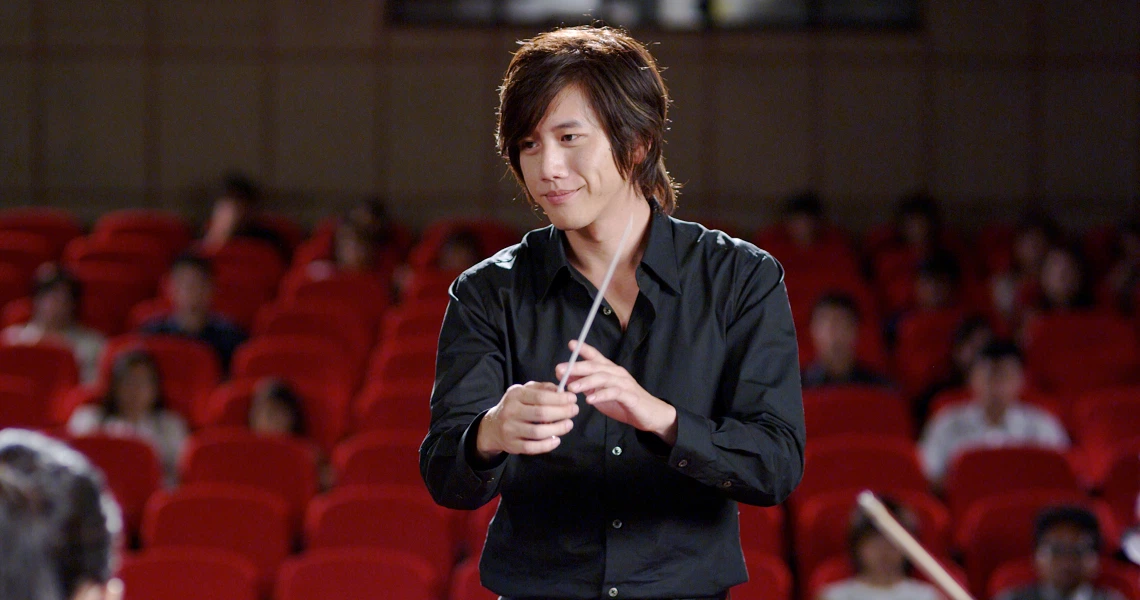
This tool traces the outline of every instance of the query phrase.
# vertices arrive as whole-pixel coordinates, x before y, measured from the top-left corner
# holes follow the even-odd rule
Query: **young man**
[[[810,333],[817,355],[816,360],[805,368],[802,374],[802,384],[804,388],[852,385],[891,386],[891,381],[860,362],[856,356],[861,316],[855,301],[851,296],[841,292],[830,292],[822,296],[814,305],[810,325]]]
[[[473,267],[456,280],[440,337],[430,431],[421,449],[421,470],[432,496],[443,506],[473,510],[502,495],[479,565],[484,586],[508,598],[719,598],[747,577],[739,541],[737,502],[771,506],[785,500],[802,478],[804,430],[795,334],[781,267],[770,255],[745,242],[669,217],[675,206],[675,188],[664,167],[662,148],[668,98],[653,59],[640,43],[613,29],[585,27],[556,30],[525,42],[511,60],[500,94],[498,146],[531,200],[547,215],[553,225],[527,234],[522,242]],[[555,391],[593,298],[629,221],[633,230],[565,393]]]

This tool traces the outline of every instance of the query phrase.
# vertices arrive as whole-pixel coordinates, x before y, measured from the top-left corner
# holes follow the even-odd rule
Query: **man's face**
[[[810,325],[810,330],[813,342],[818,353],[823,356],[854,356],[858,330],[858,323],[855,317],[846,309],[835,306],[823,305],[814,311]]]
[[[557,95],[533,133],[521,142],[519,160],[524,181],[531,197],[544,211],[554,226],[565,231],[577,230],[591,225],[609,212],[614,212],[622,202],[637,198],[634,187],[618,170],[607,135],[585,95],[575,86],[568,86]]]
[[[170,273],[170,297],[176,311],[180,312],[203,313],[209,310],[212,298],[212,285],[209,277],[199,269],[191,266],[184,265],[177,268]]]
[[[1007,407],[1019,399],[1024,383],[1023,369],[1019,360],[1011,355],[997,360],[979,359],[973,366],[970,373],[970,384],[976,398],[986,405],[995,408],[1003,408]]]
[[[1090,582],[1096,578],[1099,568],[1099,562],[1092,536],[1072,524],[1062,523],[1053,527],[1042,536],[1035,555],[1035,564],[1040,580],[1067,594],[1083,583]]]

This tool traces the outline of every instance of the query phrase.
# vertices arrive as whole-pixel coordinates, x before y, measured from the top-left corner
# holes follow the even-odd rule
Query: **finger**
[[[517,415],[518,420],[530,423],[551,423],[574,417],[578,414],[579,408],[576,402],[574,404],[566,405],[525,405],[521,406]]]
[[[598,361],[580,360],[574,364],[571,370],[571,378],[579,378],[593,373],[608,366],[607,363],[602,363]],[[569,366],[569,363],[560,363],[555,370],[556,377],[560,379],[565,376],[566,370]]]
[[[526,393],[520,395],[519,399],[522,404],[529,405],[563,405],[576,403],[576,396],[572,393],[564,392],[560,393],[555,389],[542,389],[530,388],[526,389]]]
[[[615,378],[609,373],[605,372],[599,372],[579,379],[568,385],[568,389],[572,392],[581,393],[596,391],[603,388],[615,386],[617,382]]]
[[[531,381],[526,383],[523,387],[530,389],[542,390],[549,391],[553,391],[557,390],[557,386],[554,383],[548,382]]]
[[[571,431],[573,427],[573,423],[569,418],[551,423],[544,423],[528,424],[522,427],[519,431],[518,439],[535,441],[552,437],[565,435]]]
[[[591,405],[595,405],[599,403],[614,401],[621,403],[626,396],[621,388],[613,387],[609,387],[591,391],[586,397],[586,402]]]
[[[582,343],[576,340],[571,340],[570,345],[571,350],[580,345],[579,356],[586,360],[598,360],[606,362],[610,362],[602,353],[592,346],[586,343]]]
[[[517,453],[522,454],[528,454],[533,455],[547,453],[555,449],[560,443],[560,437],[552,436],[541,440],[530,440],[524,441],[519,444]]]

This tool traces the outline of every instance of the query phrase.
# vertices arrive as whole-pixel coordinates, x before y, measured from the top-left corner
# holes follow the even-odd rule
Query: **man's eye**
[[[562,137],[562,141],[566,142],[570,142],[575,140],[579,138],[581,134],[564,134]]]
[[[519,143],[520,149],[525,150],[535,148],[537,145],[535,141],[531,140],[524,140]]]

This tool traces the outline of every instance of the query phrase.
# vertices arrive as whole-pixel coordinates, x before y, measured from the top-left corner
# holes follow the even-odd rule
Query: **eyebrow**
[[[561,123],[552,127],[552,129],[558,130],[559,129],[577,128],[583,126],[581,122],[577,120],[570,120]]]

